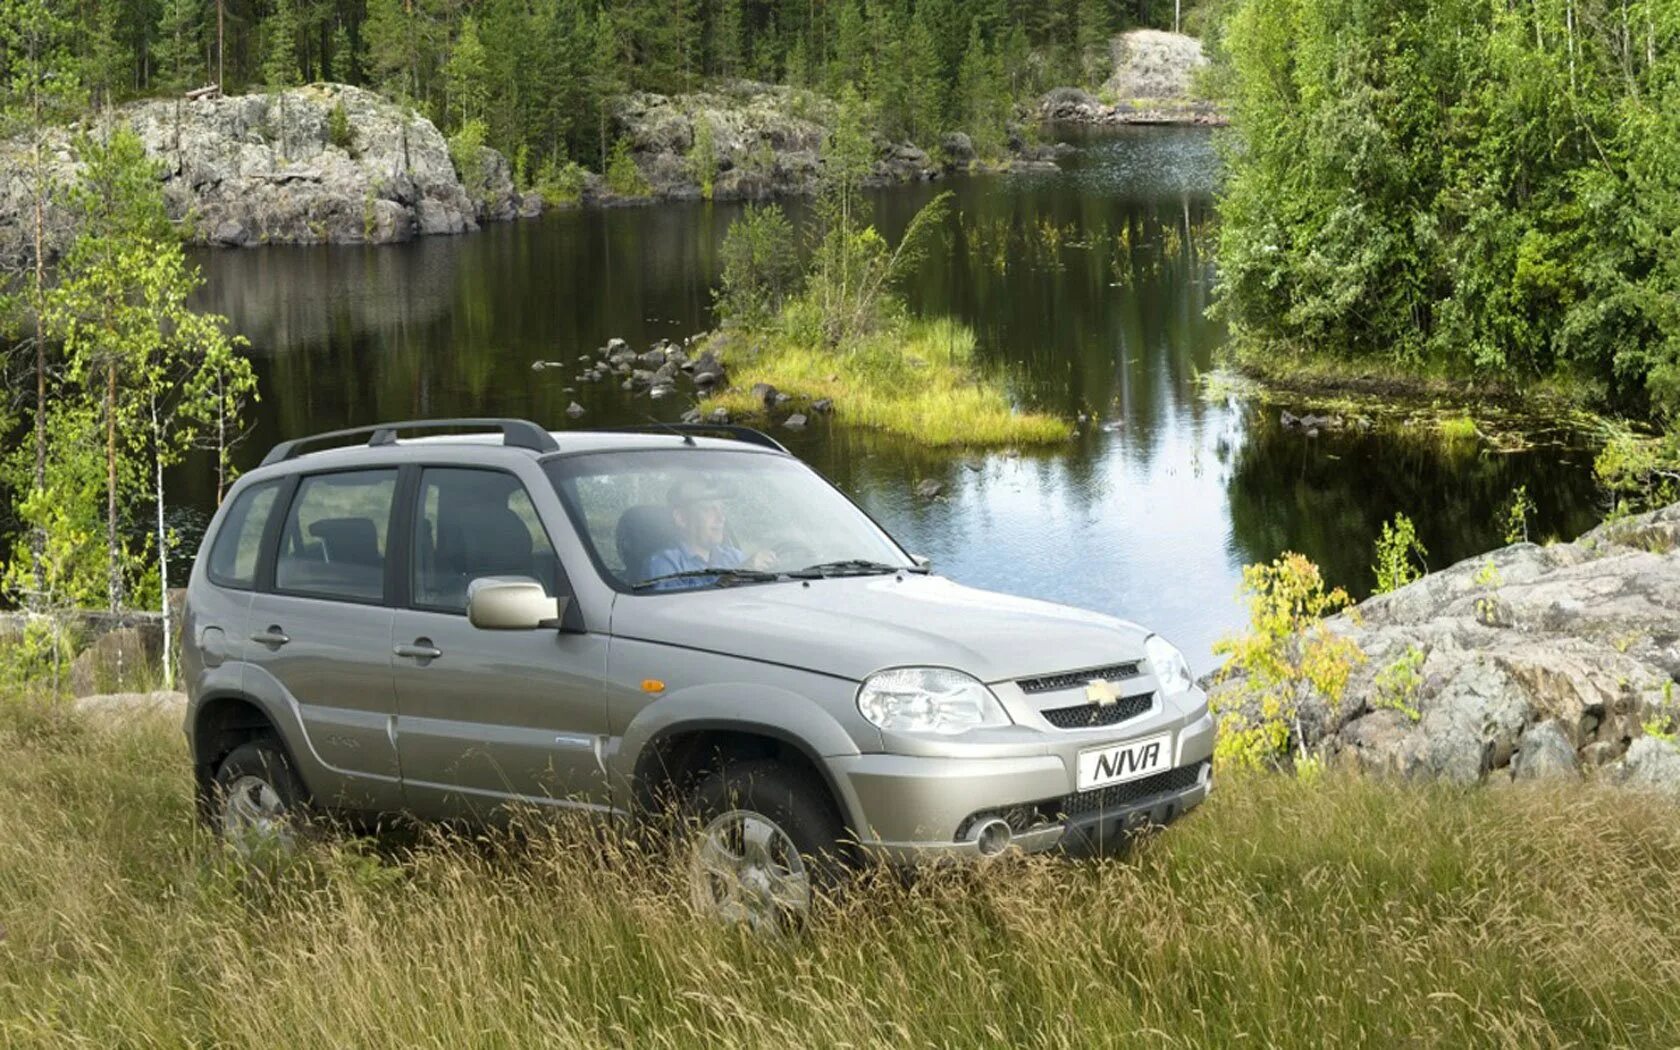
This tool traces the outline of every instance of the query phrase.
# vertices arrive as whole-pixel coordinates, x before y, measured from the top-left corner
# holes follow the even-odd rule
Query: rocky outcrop
[[[1196,73],[1208,63],[1199,40],[1190,36],[1154,30],[1134,30],[1113,38],[1110,43],[1113,71],[1100,89],[1100,98],[1078,88],[1056,88],[1045,95],[1039,104],[1042,118],[1051,121],[1097,124],[1184,124],[1223,125],[1227,119],[1214,103],[1194,96]]]
[[[68,128],[54,137],[49,152],[52,172],[62,184],[72,181],[78,167],[71,144],[76,133],[102,134],[117,124],[131,127],[162,166],[164,196],[172,218],[185,222],[196,241],[224,247],[273,243],[388,243],[424,235],[475,230],[481,221],[535,213],[540,202],[514,191],[506,160],[492,150],[483,150],[484,185],[476,197],[465,190],[441,132],[419,113],[362,89],[338,84],[315,84],[279,92],[213,98],[148,100],[119,107],[91,127]],[[28,189],[22,177],[21,144],[14,142],[0,148],[0,239],[22,237],[28,226]],[[342,105],[349,134],[334,140],[332,114]],[[60,222],[59,248],[69,232]]]
[[[742,80],[723,81],[708,91],[672,96],[639,92],[617,97],[611,110],[616,131],[630,144],[631,155],[652,191],[650,199],[697,199],[704,194],[700,176],[710,170],[713,200],[753,200],[815,192],[822,172],[821,148],[839,113],[835,101],[801,89]],[[913,144],[878,138],[871,182],[878,185],[933,179],[978,162],[973,144],[965,133],[945,135],[934,154]],[[1030,145],[1018,133],[1010,137],[1010,165],[1046,165],[1059,154],[1054,148]],[[617,203],[622,201],[595,181],[584,192],[586,203]],[[713,141],[710,162],[691,155],[703,125]]]
[[[1680,507],[1675,507],[1601,526],[1571,544],[1517,544],[1445,569],[1325,621],[1332,633],[1355,642],[1366,658],[1356,666],[1339,705],[1309,690],[1301,697],[1300,742],[1367,771],[1470,783],[1492,778],[1575,778],[1597,769],[1613,780],[1680,793],[1680,751],[1670,739],[1680,720]],[[1216,701],[1243,715],[1241,674],[1210,685]]]

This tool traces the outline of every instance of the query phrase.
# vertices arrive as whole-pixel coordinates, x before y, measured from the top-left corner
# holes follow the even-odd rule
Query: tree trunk
[[[155,519],[160,588],[160,608],[162,623],[161,664],[164,688],[172,691],[174,687],[172,641],[173,637],[169,582],[167,536],[164,511],[165,505],[161,432],[156,395],[150,399],[150,416],[152,433],[153,473],[156,515]]]
[[[116,368],[114,362],[107,365],[107,380],[105,398],[106,424],[107,512],[108,598],[111,613],[120,612],[123,596],[119,542],[117,523],[117,503],[116,430],[114,417],[116,394]]]
[[[35,492],[46,491],[47,436],[45,414],[47,401],[46,364],[46,337],[43,313],[44,301],[44,199],[46,188],[42,170],[39,124],[39,101],[37,97],[34,108],[34,118],[37,124],[34,146],[35,185],[34,218],[34,302],[35,360],[34,452],[33,479]],[[31,530],[32,571],[35,593],[30,600],[31,608],[39,608],[45,599],[47,583],[45,570],[46,538],[44,530],[37,526]]]
[[[224,18],[225,0],[217,0],[217,88],[225,94],[224,65]]]

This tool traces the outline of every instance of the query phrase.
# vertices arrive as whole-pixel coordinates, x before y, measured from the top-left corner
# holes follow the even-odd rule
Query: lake
[[[976,330],[983,361],[1007,375],[1019,401],[1088,421],[1073,442],[1047,451],[936,452],[820,418],[802,433],[778,428],[776,437],[858,500],[902,542],[957,581],[1085,606],[1143,622],[1178,643],[1199,672],[1214,667],[1213,642],[1245,621],[1238,593],[1242,565],[1296,549],[1320,563],[1328,580],[1363,595],[1374,584],[1372,548],[1382,523],[1401,511],[1413,517],[1435,568],[1502,543],[1501,510],[1520,484],[1535,502],[1533,538],[1572,537],[1598,520],[1589,448],[1549,445],[1511,453],[1387,429],[1327,431],[1316,438],[1278,424],[1279,405],[1202,396],[1195,378],[1213,367],[1226,330],[1211,317],[1217,152],[1205,129],[1124,128],[1064,133],[1076,147],[1059,171],[967,176],[875,193],[877,223],[894,239],[919,206],[943,189],[955,194],[946,236],[905,291],[916,311],[957,316]],[[637,348],[707,330],[722,238],[740,205],[667,203],[647,207],[564,211],[459,237],[433,237],[394,247],[283,246],[198,253],[208,281],[199,304],[225,314],[250,341],[262,397],[238,462],[250,466],[278,439],[398,418],[494,415],[529,417],[557,430],[677,419],[689,403],[575,382],[576,368],[531,371],[533,360],[572,360],[618,336]],[[215,488],[205,468],[181,471],[185,530],[212,508]],[[926,477],[944,483],[936,500],[913,494]],[[574,422],[563,411],[575,399],[587,412]]]

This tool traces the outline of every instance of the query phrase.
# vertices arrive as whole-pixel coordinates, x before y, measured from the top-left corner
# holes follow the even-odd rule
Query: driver
[[[723,503],[725,492],[699,480],[685,479],[672,487],[668,497],[672,518],[677,531],[678,544],[651,555],[642,578],[650,580],[675,573],[710,569],[730,569],[743,567],[758,570],[769,569],[775,562],[774,554],[766,549],[748,558],[741,549],[728,543],[725,538],[726,518]]]

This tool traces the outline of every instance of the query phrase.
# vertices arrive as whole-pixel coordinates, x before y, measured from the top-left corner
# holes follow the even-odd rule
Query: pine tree
[[[609,101],[611,96],[623,90],[625,83],[622,67],[623,51],[617,28],[610,10],[603,6],[598,12],[593,28],[593,49],[588,79],[597,117],[598,145],[598,158],[604,172],[608,159],[608,141]]]
[[[1112,26],[1108,6],[1103,0],[1080,0],[1078,12],[1077,37],[1078,75],[1082,84],[1098,85],[1108,78],[1111,66],[1109,49]]]
[[[350,37],[344,23],[340,21],[335,25],[331,38],[331,49],[329,63],[330,76],[332,80],[341,83],[352,83],[356,78],[355,70],[356,66],[355,57]]]
[[[742,73],[742,43],[743,23],[742,0],[722,0],[718,15],[713,25],[713,39],[714,69],[723,76],[733,77]]]
[[[445,82],[451,108],[459,115],[458,127],[475,120],[483,120],[490,93],[488,61],[479,33],[476,19],[469,14],[462,22],[460,31],[445,68]]]
[[[162,0],[156,38],[152,46],[152,60],[154,64],[156,81],[163,86],[175,89],[185,88],[195,80],[202,54],[200,37],[203,30],[201,0]]]
[[[286,88],[299,82],[299,66],[297,57],[298,19],[294,0],[276,0],[275,10],[263,24],[265,40],[262,70],[264,81],[271,88]]]
[[[362,35],[367,51],[367,73],[376,86],[397,97],[420,101],[420,87],[418,71],[419,59],[414,15],[403,8],[402,0],[366,0],[366,17],[362,25]]]
[[[831,92],[838,94],[846,84],[853,85],[861,91],[867,87],[869,70],[869,36],[860,0],[844,0],[838,14],[835,36],[835,52],[829,79]]]
[[[934,36],[923,14],[925,7],[920,5],[911,20],[906,46],[909,75],[908,101],[910,134],[917,143],[932,144],[945,129],[948,110],[947,99],[949,83]]]
[[[909,71],[906,55],[906,23],[902,13],[886,3],[877,3],[870,8],[870,34],[872,54],[867,93],[876,115],[878,125],[883,133],[892,139],[902,139],[910,134],[911,128]]]

